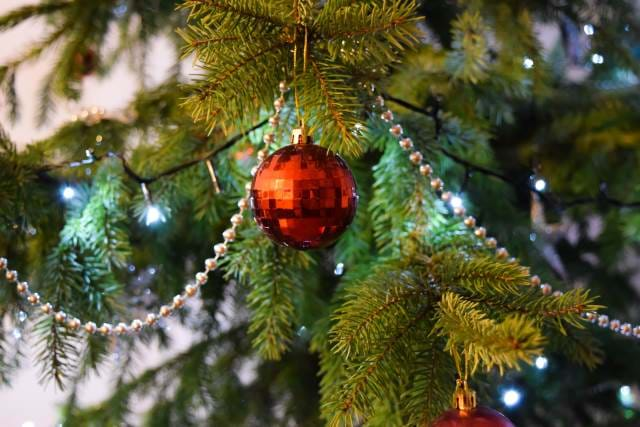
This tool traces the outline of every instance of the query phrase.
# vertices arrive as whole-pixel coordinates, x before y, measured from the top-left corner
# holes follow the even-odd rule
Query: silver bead
[[[18,275],[17,271],[13,270],[12,270],[5,272],[5,277],[7,281],[12,282],[17,280],[18,279]]]
[[[190,297],[192,297],[196,295],[198,287],[191,285],[187,285],[185,288],[185,294]]]
[[[412,138],[406,137],[399,139],[399,144],[401,148],[405,150],[410,150],[412,147],[413,149],[413,143],[411,139]]]
[[[98,330],[99,331],[101,335],[106,336],[111,334],[112,332],[112,325],[111,325],[107,323],[103,323]]]
[[[180,295],[176,295],[173,299],[173,306],[175,309],[179,309],[183,307],[185,303],[185,302],[184,298]]]
[[[263,142],[268,145],[274,142],[275,140],[275,135],[272,133],[268,133],[263,136]]]
[[[497,245],[497,241],[495,238],[491,237],[490,237],[485,240],[485,245],[490,248],[495,248]]]
[[[609,325],[610,329],[617,332],[620,328],[621,324],[620,320],[614,319],[612,320],[611,320]]]
[[[55,321],[59,323],[63,323],[66,320],[67,316],[63,311],[59,311],[55,313],[54,317]]]
[[[230,222],[234,225],[238,226],[238,225],[242,224],[243,220],[243,216],[240,214],[234,214],[231,218]]]
[[[215,270],[217,267],[217,261],[213,258],[208,258],[210,259],[205,260],[205,267],[207,270],[208,271]],[[197,277],[196,275],[196,279],[197,281]]]
[[[410,161],[415,164],[417,165],[420,164],[423,158],[423,157],[422,153],[418,151],[413,151],[409,156]]]
[[[35,305],[39,303],[40,301],[40,297],[38,293],[31,293],[33,294],[29,295],[27,299],[30,304]]]
[[[431,180],[430,184],[431,188],[435,191],[438,191],[442,189],[444,184],[442,180],[439,178],[435,178]]]
[[[0,270],[7,268],[8,262],[7,258],[1,257],[0,258]]]
[[[427,164],[423,164],[425,165],[421,165],[419,170],[420,170],[421,175],[425,176],[429,176],[432,174],[433,170],[431,166]]]
[[[533,275],[532,277],[531,275],[530,281],[531,285],[535,287],[539,286],[541,284],[541,280],[539,276],[537,275]]]
[[[285,93],[289,91],[289,87],[285,81],[281,81],[279,84],[279,89],[281,93]]]
[[[226,244],[222,243],[219,243],[214,246],[214,250],[216,254],[220,256],[224,256],[227,252],[227,248]]]
[[[389,130],[392,135],[396,137],[401,137],[403,132],[402,126],[398,124],[394,124]]]
[[[142,328],[143,325],[141,320],[137,319],[134,319],[131,323],[131,324],[130,328],[135,332],[139,332]]]
[[[506,248],[502,247],[501,247],[496,250],[496,257],[499,259],[505,259],[509,257],[509,254]]]
[[[475,227],[476,223],[476,219],[474,217],[470,216],[469,216],[464,219],[464,223],[466,227],[471,228]]]
[[[485,238],[486,236],[486,229],[483,227],[478,227],[474,230],[474,234],[479,238]]]
[[[609,324],[609,319],[607,315],[600,315],[598,318],[598,325],[601,327],[607,327]]]
[[[49,303],[44,303],[40,308],[40,309],[43,314],[49,314],[52,312],[53,308],[51,304]]]
[[[198,272],[195,277],[196,277],[196,281],[199,285],[203,285],[207,283],[208,278],[207,274],[202,272]]]
[[[118,335],[122,335],[125,334],[128,330],[128,328],[126,324],[121,322],[114,328],[114,332]]]
[[[95,332],[97,328],[96,324],[93,322],[87,322],[84,326],[85,331],[90,334],[96,333]]]
[[[235,230],[231,229],[226,229],[223,233],[223,238],[227,241],[231,241],[231,242],[235,240],[236,236]]]
[[[155,324],[157,321],[157,317],[155,314],[151,313],[147,314],[145,321],[147,325],[151,326]]]
[[[552,294],[553,290],[551,286],[551,285],[545,283],[545,284],[540,285],[540,287],[541,291],[544,296],[548,296]]]
[[[164,305],[160,307],[160,312],[159,312],[162,317],[168,317],[171,313],[172,311],[170,307],[165,305]]]
[[[393,113],[391,110],[387,110],[382,113],[381,114],[381,119],[386,122],[390,122],[393,121],[394,117]]]
[[[23,295],[24,294],[28,291],[29,287],[27,283],[28,282],[21,282],[16,285],[16,290],[19,294]]]
[[[238,208],[239,208],[243,210],[248,208],[248,201],[246,198],[242,198],[237,202]]]
[[[450,201],[452,197],[452,193],[448,191],[446,191],[442,193],[440,197],[443,202],[448,202]]]

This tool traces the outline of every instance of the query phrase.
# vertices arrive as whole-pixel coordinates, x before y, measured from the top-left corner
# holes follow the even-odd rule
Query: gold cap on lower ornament
[[[308,134],[308,130],[304,125],[300,127],[293,129],[291,135],[290,144],[313,144],[313,138]]]
[[[466,380],[461,379],[457,379],[456,384],[456,389],[454,393],[453,400],[453,407],[461,411],[467,411],[476,408],[477,404],[475,391],[470,388]]]

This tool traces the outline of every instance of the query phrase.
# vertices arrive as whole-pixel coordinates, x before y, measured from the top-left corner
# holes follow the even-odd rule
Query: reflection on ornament
[[[260,165],[255,174],[251,189],[251,205],[256,221],[265,234],[278,243],[298,249],[310,249],[328,246],[338,238],[351,222],[355,214],[358,199],[355,181],[348,167],[342,158],[313,143],[303,130],[295,129],[292,135],[292,144],[277,151],[271,155]]]

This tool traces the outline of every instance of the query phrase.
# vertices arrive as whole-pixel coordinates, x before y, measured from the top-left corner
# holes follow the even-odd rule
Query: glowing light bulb
[[[535,189],[538,191],[543,191],[545,190],[547,185],[545,180],[543,179],[537,179],[534,184]]]
[[[149,226],[158,222],[165,222],[166,220],[163,214],[159,208],[153,205],[149,205],[146,210],[145,217],[145,225]]]
[[[595,31],[594,26],[591,24],[585,24],[583,27],[583,29],[584,33],[588,36],[590,36],[594,35]]]
[[[635,403],[635,397],[630,386],[624,385],[620,387],[618,393],[618,397],[621,404],[626,407],[632,407]]]
[[[62,190],[62,195],[63,199],[67,200],[71,200],[72,199],[76,196],[76,192],[74,188],[69,186],[65,186]]]
[[[463,207],[463,200],[458,196],[453,196],[450,201],[451,206],[454,208],[458,208]]]
[[[508,407],[513,407],[519,404],[522,398],[521,393],[517,390],[512,388],[505,391],[502,396],[503,403]]]
[[[548,360],[547,358],[543,356],[540,356],[535,359],[535,365],[537,369],[542,370],[546,369],[548,366],[549,361]]]
[[[604,62],[604,58],[601,54],[595,53],[594,53],[591,58],[592,63],[595,64],[603,64]]]
[[[534,59],[532,59],[528,57],[524,57],[523,62],[523,66],[525,69],[529,69],[533,68],[535,64],[533,60]]]

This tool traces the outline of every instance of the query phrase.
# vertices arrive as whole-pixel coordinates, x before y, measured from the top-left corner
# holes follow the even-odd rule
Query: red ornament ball
[[[325,247],[336,241],[352,221],[355,214],[358,200],[355,181],[345,161],[340,157],[322,147],[313,144],[309,142],[290,145],[280,149],[265,159],[256,172],[252,183],[250,201],[255,220],[265,234],[277,243],[298,249],[309,249]]]
[[[433,423],[432,427],[516,427],[509,419],[499,412],[487,407],[479,406],[473,409],[467,410],[452,409],[443,414]]]

